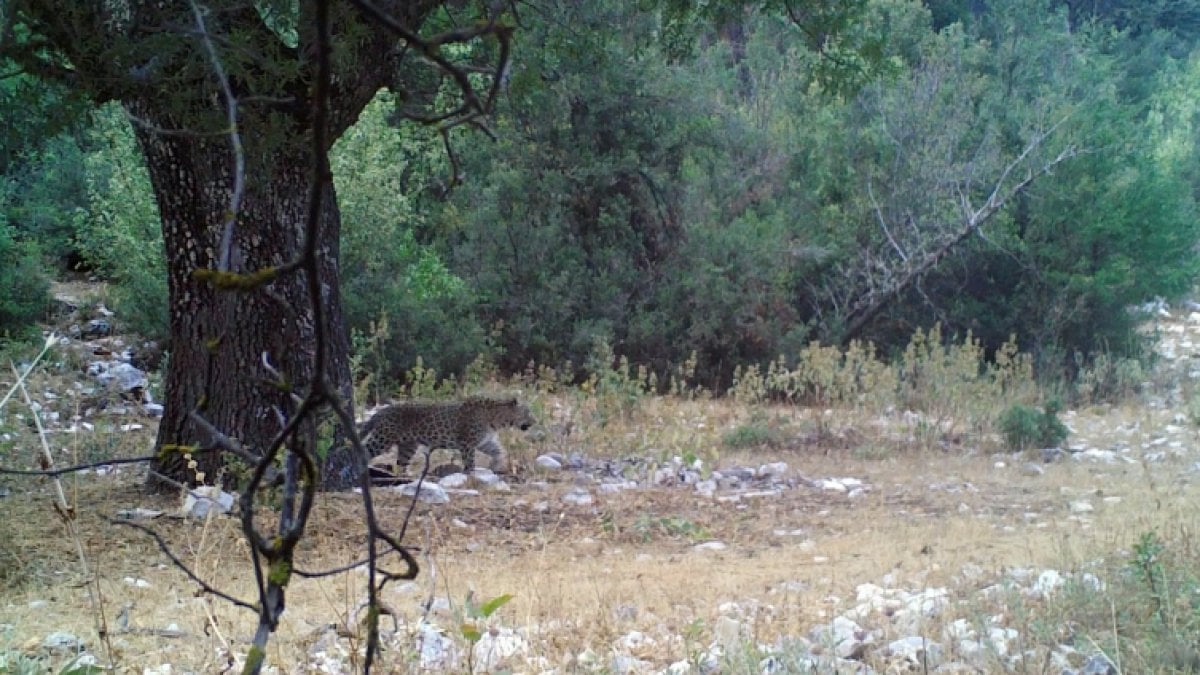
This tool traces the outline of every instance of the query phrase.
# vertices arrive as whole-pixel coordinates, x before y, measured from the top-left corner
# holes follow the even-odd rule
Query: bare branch
[[[201,41],[209,58],[210,64],[222,90],[225,99],[229,139],[234,160],[233,181],[228,210],[226,214],[220,247],[220,258],[218,266],[219,271],[228,271],[232,247],[233,233],[244,189],[245,160],[238,125],[238,102],[234,96],[227,77],[205,25],[203,14],[194,0],[189,0]]]
[[[174,554],[171,548],[157,532],[146,526],[132,521],[115,519],[103,517],[109,523],[133,528],[142,531],[154,539],[161,552],[169,558],[173,564],[182,571],[195,583],[200,587],[202,591],[225,600],[236,606],[256,612],[260,611],[258,607],[250,603],[223,592],[209,584],[192,571],[179,557]]]

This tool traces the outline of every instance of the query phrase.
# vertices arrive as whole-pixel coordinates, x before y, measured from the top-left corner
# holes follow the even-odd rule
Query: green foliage
[[[633,525],[633,531],[640,537],[643,542],[649,542],[665,536],[674,539],[686,539],[693,542],[710,538],[708,531],[702,526],[686,518],[678,516],[656,516],[648,514],[644,514],[639,516]]]
[[[754,416],[751,420],[738,426],[725,434],[722,438],[722,442],[727,448],[736,449],[769,446],[778,446],[782,441],[783,435],[778,425],[773,423],[764,416]]]
[[[135,332],[154,339],[164,340],[168,335],[168,300],[166,276],[166,262],[158,210],[143,160],[128,123],[119,107],[109,106],[97,112],[89,136],[94,147],[83,159],[87,185],[87,209],[78,214],[75,224],[76,244],[86,259],[114,283],[113,303],[120,319]]]
[[[482,630],[489,618],[503,606],[513,599],[512,594],[502,594],[477,605],[469,594],[465,601],[465,618],[460,624],[460,633],[472,646],[482,638]],[[471,659],[474,653],[470,653]]]
[[[53,673],[57,675],[98,675],[105,672],[104,668],[88,663],[81,663],[82,656],[73,659],[63,664],[56,669],[51,669],[45,661],[27,656],[15,651],[0,651],[0,675],[42,675],[46,673]]]
[[[1040,411],[1033,407],[1021,405],[1011,405],[999,418],[999,427],[1010,449],[1017,450],[1057,447],[1066,439],[1069,430],[1057,419],[1058,405],[1052,401],[1045,405],[1044,410]]]
[[[0,214],[0,338],[28,335],[34,329],[33,322],[43,316],[49,301],[49,281],[42,262],[40,249],[34,242],[17,238],[14,230]]]
[[[7,196],[0,205],[0,217],[6,217],[18,230],[23,237],[36,241],[47,256],[57,261],[60,267],[66,267],[75,252],[73,237],[78,213],[86,207],[88,199],[87,178],[84,163],[85,151],[76,136],[63,134],[43,141],[38,151],[22,155],[22,161],[12,163],[0,183],[6,185]]]
[[[424,229],[425,219],[416,205],[421,178],[436,170],[441,151],[427,135],[408,127],[397,131],[386,124],[387,110],[396,103],[390,96],[381,95],[364,110],[357,124],[340,139],[330,156],[342,215],[341,257],[343,306],[351,332],[371,336],[373,323],[386,316],[387,332],[380,336],[363,367],[395,380],[423,354],[432,369],[452,373],[461,372],[486,346],[486,333],[475,317],[472,296],[464,282],[447,269],[436,250],[417,241],[416,234]]]

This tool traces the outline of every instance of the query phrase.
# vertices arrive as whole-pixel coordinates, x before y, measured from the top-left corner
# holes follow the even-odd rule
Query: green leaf
[[[509,602],[514,597],[510,594],[504,594],[489,600],[479,607],[479,614],[484,617],[489,617],[501,607]]]
[[[482,635],[478,628],[473,624],[465,623],[460,626],[460,632],[466,640],[472,643],[478,642],[481,639]]]

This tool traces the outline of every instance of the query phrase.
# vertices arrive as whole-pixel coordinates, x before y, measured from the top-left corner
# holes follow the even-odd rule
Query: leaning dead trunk
[[[294,409],[288,392],[264,364],[264,358],[301,396],[308,385],[313,367],[313,318],[302,273],[289,274],[252,291],[221,291],[196,278],[195,270],[219,269],[224,221],[233,187],[233,161],[226,136],[168,135],[139,127],[137,131],[159,208],[168,263],[171,349],[165,379],[165,412],[157,438],[158,459],[152,467],[147,486],[160,491],[174,488],[175,483],[213,482],[219,477],[227,459],[214,452],[196,453],[191,468],[177,446],[212,446],[210,435],[190,417],[193,411],[256,454],[266,448],[281,427],[280,415]],[[229,246],[228,272],[248,273],[285,264],[301,254],[312,153],[302,144],[289,145],[276,142],[267,150],[250,131],[245,133],[247,168],[241,206]],[[339,213],[331,186],[323,202],[319,246],[328,346],[328,376],[350,404],[349,346],[338,290]],[[326,458],[323,476],[327,488],[342,488],[354,481],[348,452],[340,451]],[[131,105],[132,113],[160,128],[172,128],[170,117]]]

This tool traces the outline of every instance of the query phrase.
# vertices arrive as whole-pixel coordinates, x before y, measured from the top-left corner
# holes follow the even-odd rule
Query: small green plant
[[[513,598],[512,594],[503,594],[492,598],[480,604],[475,603],[470,592],[464,602],[464,616],[459,628],[460,633],[470,646],[468,650],[468,672],[475,672],[474,663],[474,647],[482,638],[488,619]]]
[[[42,675],[46,673],[56,673],[56,675],[94,675],[104,672],[103,668],[90,663],[81,663],[83,657],[79,656],[64,664],[57,670],[51,669],[44,661],[26,656],[18,652],[12,651],[0,651],[0,675]]]
[[[782,437],[780,430],[763,420],[753,420],[741,425],[726,433],[721,440],[727,448],[737,449],[766,446],[774,447],[780,444]]]
[[[1154,530],[1142,533],[1137,543],[1133,547],[1133,557],[1132,566],[1136,577],[1149,591],[1154,613],[1161,619],[1164,625],[1168,625],[1164,600],[1164,587],[1165,571],[1162,561],[1162,556],[1167,547]]]
[[[1008,446],[1014,450],[1025,450],[1037,447],[1045,448],[1058,446],[1067,438],[1068,430],[1058,419],[1059,403],[1055,400],[1048,401],[1041,412],[1033,407],[1016,404],[1009,407],[1000,417],[999,426]]]
[[[691,541],[696,541],[709,538],[708,530],[686,518],[675,516],[667,516],[657,517],[649,515],[642,515],[634,522],[633,529],[641,538],[643,542],[649,542],[657,536],[665,536],[673,538],[685,538]]]

